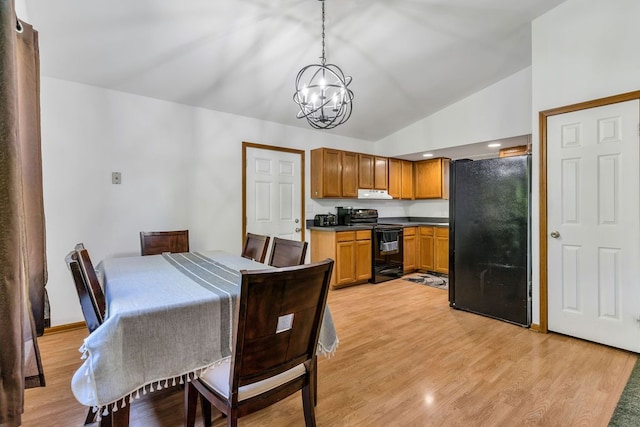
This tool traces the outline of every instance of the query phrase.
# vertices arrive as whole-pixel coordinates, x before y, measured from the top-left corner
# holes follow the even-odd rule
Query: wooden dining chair
[[[87,250],[81,242],[65,257],[65,261],[72,275],[80,302],[81,307],[87,327],[90,333],[100,326],[104,320],[106,309],[105,298]]]
[[[73,278],[87,328],[90,334],[103,323],[106,310],[105,298],[87,250],[85,249],[83,244],[80,243],[64,258]],[[84,423],[86,425],[94,422],[97,414],[90,408]]]
[[[141,255],[153,255],[165,253],[178,253],[189,252],[189,234],[188,230],[178,230],[180,231],[140,232]]]
[[[270,240],[270,236],[267,236],[250,233],[247,233],[245,239],[241,256],[247,258],[257,261],[264,264]]]
[[[305,241],[298,241],[285,239],[274,237],[269,263],[270,266],[278,267],[285,267],[304,264],[308,243]]]
[[[316,263],[270,270],[241,271],[241,289],[236,306],[234,322],[232,355],[230,360],[206,370],[200,377],[189,382],[185,390],[186,426],[194,426],[198,395],[200,397],[205,427],[211,424],[211,403],[227,417],[227,426],[235,427],[239,418],[267,407],[302,389],[303,408],[306,426],[315,426],[314,388],[311,383],[315,367],[314,360],[329,287],[334,260],[328,259]]]
[[[83,244],[79,243],[65,258],[65,260],[73,278],[83,314],[89,333],[91,333],[101,325],[105,319],[106,307],[106,303],[104,293],[96,275],[95,269],[88,253]],[[126,407],[117,412],[111,412],[107,415],[101,417],[100,426],[110,427],[113,425],[128,425],[130,409]],[[95,422],[99,413],[90,408],[86,417],[84,424],[87,425]]]

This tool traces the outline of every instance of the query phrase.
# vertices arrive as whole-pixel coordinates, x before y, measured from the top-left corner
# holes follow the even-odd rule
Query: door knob
[[[301,232],[301,228],[295,228],[295,232]]]
[[[557,231],[552,231],[550,234],[550,235],[552,238],[556,238],[556,239],[560,237],[560,233]]]

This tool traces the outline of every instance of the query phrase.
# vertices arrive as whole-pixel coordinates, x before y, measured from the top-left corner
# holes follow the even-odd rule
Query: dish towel
[[[398,241],[399,233],[396,231],[382,231],[380,242],[380,252],[385,255],[398,253]]]

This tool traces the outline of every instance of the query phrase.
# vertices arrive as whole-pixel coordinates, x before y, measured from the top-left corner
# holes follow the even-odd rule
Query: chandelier
[[[297,118],[305,118],[312,127],[318,129],[332,129],[348,120],[352,111],[352,102],[354,94],[348,87],[352,80],[351,76],[345,76],[341,69],[335,64],[326,64],[325,51],[325,5],[324,0],[320,0],[322,4],[322,47],[321,64],[313,64],[306,66],[299,71],[296,80],[296,91],[292,97],[301,109],[297,114]]]

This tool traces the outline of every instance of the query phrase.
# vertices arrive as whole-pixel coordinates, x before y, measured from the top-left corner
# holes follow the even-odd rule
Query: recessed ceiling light
[[[426,157],[431,157],[434,155],[431,153],[425,153],[421,156]]]
[[[499,143],[492,143],[488,144],[489,149],[490,148],[494,148],[499,147],[502,145]]]

